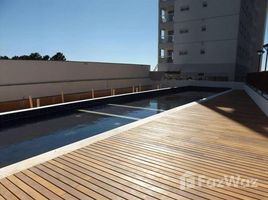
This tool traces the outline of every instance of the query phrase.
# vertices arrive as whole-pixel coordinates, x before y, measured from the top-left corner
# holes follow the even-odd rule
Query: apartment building
[[[258,71],[258,56],[256,52],[262,47],[264,39],[267,5],[266,0],[159,0],[159,58],[158,71],[168,71],[177,72],[181,78],[186,79],[226,80],[243,80],[248,72]]]

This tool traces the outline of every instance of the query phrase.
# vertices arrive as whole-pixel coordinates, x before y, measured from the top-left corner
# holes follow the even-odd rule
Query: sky
[[[9,56],[29,54],[33,52],[38,52],[43,55],[47,54],[52,56],[57,52],[63,52],[68,60],[81,61],[89,61],[108,62],[125,63],[148,64],[153,67],[157,64],[158,32],[158,0],[0,0],[0,55],[5,55]],[[268,43],[268,25],[265,37],[265,42]]]
[[[63,52],[67,60],[129,63],[156,65],[157,61],[158,7],[157,0],[0,0],[0,55],[5,55],[9,56],[29,54],[33,52],[38,52],[43,55],[53,55],[58,51]]]

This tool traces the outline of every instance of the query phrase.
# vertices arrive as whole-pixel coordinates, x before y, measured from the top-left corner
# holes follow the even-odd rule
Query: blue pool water
[[[175,94],[162,96],[117,104],[109,104],[101,106],[86,108],[59,115],[49,118],[40,119],[22,124],[18,124],[13,126],[5,127],[0,127],[0,168],[26,159],[52,150],[87,138],[98,134],[133,122],[159,113],[184,104],[215,94],[210,92],[182,92]]]

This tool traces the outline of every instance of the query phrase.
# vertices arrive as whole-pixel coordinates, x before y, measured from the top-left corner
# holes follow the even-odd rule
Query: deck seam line
[[[104,190],[113,194],[116,195],[115,193],[111,192],[110,191],[105,189],[102,187],[95,184],[80,177],[66,170],[61,168],[62,167],[57,166],[50,162],[47,162],[46,165],[42,165],[46,168],[54,172],[55,173],[60,174],[60,175],[65,177],[78,184],[90,191],[93,191],[101,196],[105,197],[105,198],[109,199],[110,198],[103,194],[102,194],[94,189],[93,189],[89,187],[84,184],[80,183],[78,180],[74,180],[74,179],[67,176],[67,174],[71,174],[77,178],[82,180],[82,181],[90,183],[90,184],[95,186],[101,189],[102,190]],[[59,170],[66,172],[64,173],[68,173],[65,175],[55,169],[61,169]],[[89,194],[84,193],[85,195],[90,197],[94,199],[94,197],[87,195]],[[117,195],[117,196],[121,197],[118,195]],[[52,168],[53,166],[53,170]]]
[[[75,165],[75,164],[63,158],[59,158],[60,161],[57,160],[57,162],[61,163],[62,164],[66,162],[67,163],[72,164],[70,165]],[[108,177],[104,176],[105,178],[110,180],[120,185],[122,185],[126,187],[128,186],[124,184],[112,179]],[[83,174],[85,174],[85,173],[80,171],[81,170],[75,169],[74,169],[75,168],[68,165],[67,166],[69,167]],[[137,195],[134,195],[134,194],[127,192],[129,191],[123,191],[123,189],[122,191],[126,193],[132,195],[138,198],[141,198]],[[89,172],[93,172],[90,169],[87,169],[81,166],[78,166],[81,168]],[[144,193],[139,191],[133,188],[131,189],[134,190],[143,194],[146,194]],[[120,190],[121,189],[112,185],[107,183],[107,184],[116,188]],[[92,175],[88,175],[87,174],[85,175],[95,178]],[[95,172],[93,173],[97,174],[98,176],[102,176],[101,175]],[[99,180],[100,179],[94,178],[96,179],[100,181],[100,182],[104,182],[100,180]]]
[[[54,162],[58,163],[58,164],[67,166],[67,168],[69,168],[76,172],[87,176],[92,178],[93,179],[97,180],[97,181],[105,184],[110,186],[111,187],[116,188],[117,190],[127,194],[128,195],[134,196],[134,197],[138,198],[138,197],[121,189],[110,184],[100,180],[94,177],[89,175],[82,172],[76,168],[70,166],[66,164],[64,164],[57,160],[57,161],[55,160]],[[113,192],[108,189],[103,188],[102,186],[98,186],[98,185],[86,179],[79,176],[78,177],[87,182],[91,182],[89,183],[96,185],[98,187],[102,188],[102,189],[107,191],[113,194],[125,199],[126,198],[121,195],[119,195]],[[54,163],[49,162],[51,163],[49,164],[51,164],[65,171],[66,171],[66,169],[62,169],[64,168],[58,166]],[[68,172],[70,173],[74,175],[76,175],[72,172]],[[69,161],[68,163],[70,163]],[[72,163],[71,164],[72,166]]]
[[[151,191],[157,193],[159,192],[157,192],[152,190],[147,188],[147,187],[140,185],[134,182],[113,174],[108,172],[101,169],[99,169],[84,162],[83,163],[82,161],[83,165],[90,166],[90,167],[102,172],[103,172],[110,175],[119,178],[117,179],[121,179],[126,182],[129,182],[134,185]],[[70,160],[74,160],[77,161],[82,159],[80,158],[78,158],[78,160],[68,156],[69,155],[64,156],[68,158],[61,158],[61,159],[66,161],[67,162],[71,162],[68,160],[72,159]],[[143,191],[139,190],[135,188],[131,187],[132,189],[144,194],[153,198],[155,198],[152,194],[148,194]],[[130,187],[124,183],[121,183],[117,181],[114,182],[116,182],[123,185],[127,187]],[[81,167],[87,170],[92,172],[92,170],[88,169],[85,168],[85,167]],[[113,180],[111,179],[106,176],[104,176],[108,179]],[[97,173],[95,172],[94,172],[92,173]],[[74,156],[73,154],[72,156]],[[161,194],[160,192],[159,194]]]
[[[247,196],[249,195],[242,194],[238,192],[240,191],[234,191],[230,190],[226,189],[228,190],[224,189],[226,191],[230,191],[236,194]],[[147,160],[139,159],[145,162],[148,162],[154,164],[152,165],[157,165],[155,162],[157,161],[153,162],[150,162],[150,160]],[[163,167],[166,167],[162,165],[160,165]],[[170,168],[169,168],[170,170],[172,169]],[[135,158],[134,156],[133,158]],[[232,196],[231,194],[230,196]],[[137,159],[137,158],[136,157],[136,159]]]
[[[68,195],[69,195],[75,198],[76,198],[75,196],[59,186],[55,184],[46,178],[41,175],[40,175],[33,171],[29,169],[28,171],[41,178],[42,179],[43,179],[47,182],[52,185],[56,188],[64,192],[62,195],[60,195],[56,193],[47,187],[42,184],[40,185],[42,185],[50,191],[61,198],[65,199],[61,196]],[[31,177],[24,173],[22,174],[24,174],[30,178],[31,178]]]
[[[141,180],[140,179],[135,177],[129,176],[124,173],[113,170],[108,167],[100,166],[106,170],[98,169],[99,170],[117,177],[125,180],[126,181],[130,182],[135,185],[139,185],[139,184],[134,182],[136,181],[140,182],[153,186],[155,188],[160,188],[158,189],[162,190],[166,191],[175,195],[179,195],[175,193],[165,189],[152,183],[148,183],[147,181]],[[151,191],[151,192],[159,194],[163,196],[165,196],[171,199],[176,199],[170,195],[164,193],[156,190],[154,190],[149,187],[142,186],[140,185],[140,187],[144,188]],[[85,159],[83,163],[88,166],[95,168],[95,167],[89,164],[85,164],[89,162],[92,164],[98,165],[94,162],[91,162],[87,159]],[[128,180],[118,175],[128,176],[127,177],[131,179],[132,180]],[[116,173],[117,175],[112,174],[109,172],[106,171],[112,171]],[[87,157],[84,155],[80,155],[79,160],[83,159],[80,157]],[[68,157],[69,159],[71,158],[69,157]],[[73,156],[75,156],[74,154]]]
[[[162,186],[157,186],[157,184],[150,183],[155,186],[163,189],[178,195],[178,193],[173,192],[170,188],[178,189],[176,188],[178,187],[168,185],[167,183],[164,183],[154,179],[147,177],[141,174],[144,173],[146,173],[136,169],[135,172],[133,172],[129,169],[134,169],[135,168],[131,167],[124,165],[127,169],[125,169],[121,167],[117,167],[117,168],[130,173],[135,174],[149,180],[151,180],[158,183],[158,184],[163,185],[166,187],[169,187],[169,189],[167,189]],[[80,155],[82,155],[96,161],[96,162],[100,162],[104,164],[104,165],[108,165],[111,166],[116,167],[116,165],[110,164],[104,161],[98,159],[93,156],[87,156],[83,154]],[[185,192],[185,193],[196,196],[197,196],[201,197],[199,195],[192,192],[186,191]],[[208,195],[217,197],[216,195],[210,194],[206,192],[203,192]],[[165,181],[172,182],[173,184],[177,184],[177,183],[167,180]],[[150,184],[148,181],[141,180],[143,181],[144,182],[146,182]],[[149,176],[157,177],[158,176],[152,175]],[[142,180],[140,179],[137,178],[135,179]],[[195,191],[199,191],[199,192],[201,191],[197,190]],[[108,161],[111,162],[113,161]],[[117,165],[119,165],[118,163]]]
[[[80,190],[75,187],[70,184],[72,183],[67,183],[64,181],[60,180],[56,177],[43,169],[42,168],[48,169],[49,172],[49,170],[52,171],[54,170],[51,170],[45,166],[41,166],[41,169],[40,166],[37,167],[36,168],[44,173],[49,176],[53,178],[54,179],[56,179],[68,187],[74,190],[76,190],[77,193],[81,193],[83,195],[93,199],[95,199],[90,196],[89,196]],[[74,197],[79,199],[79,197],[73,194],[71,194],[71,196],[75,196]],[[63,176],[63,175],[57,172],[53,172],[60,175],[61,176]],[[68,180],[68,179],[72,181],[72,179],[68,178],[65,176],[64,176],[67,180]],[[73,182],[75,182],[74,180]],[[54,183],[53,185],[55,185]]]

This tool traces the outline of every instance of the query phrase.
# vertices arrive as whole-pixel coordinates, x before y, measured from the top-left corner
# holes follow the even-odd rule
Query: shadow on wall
[[[244,126],[263,136],[268,137],[268,119],[262,111],[258,107],[250,97],[243,91],[239,90],[214,99],[200,104],[222,115],[227,118]],[[242,130],[236,130],[231,127],[223,127],[230,130],[230,137],[232,137],[231,130],[241,132],[241,136],[243,137],[243,134],[248,134]]]

